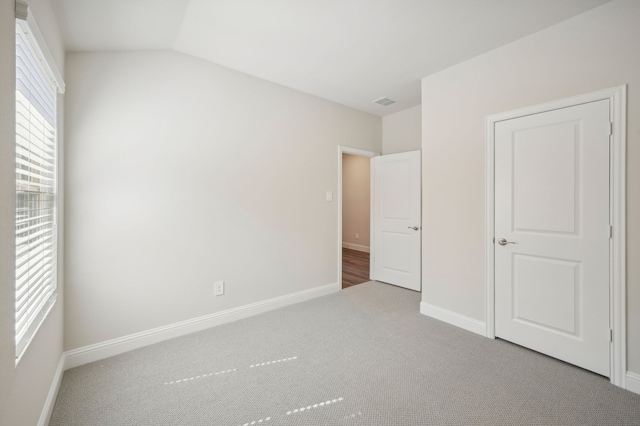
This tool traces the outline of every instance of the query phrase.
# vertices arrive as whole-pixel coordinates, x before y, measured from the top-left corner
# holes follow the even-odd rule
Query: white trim
[[[345,154],[347,154],[359,156],[371,158],[374,157],[381,155],[381,154],[377,152],[360,149],[346,146],[342,146],[338,146],[340,153],[340,155]]]
[[[338,231],[337,258],[337,282],[341,289],[342,283],[342,249],[343,245],[342,240],[342,224],[343,220],[342,209],[342,186],[343,162],[342,158],[343,154],[356,155],[371,158],[380,155],[380,153],[346,146],[338,145],[338,204],[337,208],[338,220],[337,233]],[[373,202],[373,181],[371,181],[370,190],[371,198],[371,202]],[[372,226],[370,226],[370,238],[372,238]],[[372,209],[369,214],[373,214]],[[371,216],[371,220],[373,220],[373,216]],[[371,279],[374,278],[370,275]]]
[[[610,106],[612,127],[610,163],[610,217],[613,233],[610,246],[610,280],[611,285],[610,316],[610,324],[613,331],[613,341],[611,345],[611,382],[615,385],[626,388],[627,349],[626,340],[627,336],[626,327],[627,316],[626,311],[626,104],[626,84],[610,90]]]
[[[610,358],[611,363],[610,378],[612,384],[626,389],[625,382],[629,375],[626,371],[626,279],[625,275],[626,261],[626,222],[625,218],[626,198],[626,84],[616,87],[547,103],[497,114],[486,117],[485,186],[485,242],[486,326],[485,335],[490,338],[495,338],[495,321],[494,242],[494,205],[495,201],[494,186],[494,161],[495,141],[494,129],[496,122],[606,99],[610,101],[610,119],[613,124],[613,133],[611,137],[610,172],[610,213],[613,232],[610,247],[610,326],[613,331]]]
[[[65,352],[66,359],[65,370],[96,361],[156,343],[210,328],[215,326],[250,317],[255,315],[340,291],[340,286],[337,282],[306,290],[218,312],[129,335]]]
[[[485,322],[480,321],[434,305],[429,304],[425,302],[420,302],[420,313],[455,326],[480,335],[485,336],[486,328]]]
[[[51,386],[43,407],[37,426],[47,426],[49,422],[55,403],[62,380],[65,363],[65,354],[62,354],[61,356],[52,381]]]
[[[50,313],[57,302],[58,294],[56,289],[54,292],[49,298],[42,306],[42,314],[37,317],[38,319],[34,322],[34,326],[33,331],[28,333],[30,336],[25,345],[21,348],[20,353],[16,355],[15,361],[15,365],[18,366],[23,357],[27,351],[31,343],[35,338],[38,333],[40,328],[48,317]]]
[[[495,226],[494,219],[495,215],[494,210],[495,209],[494,154],[495,149],[494,130],[495,123],[488,116],[486,119],[486,129],[487,133],[486,137],[485,160],[485,278],[486,296],[485,307],[486,337],[493,339],[495,338],[495,329],[494,318],[495,308],[494,304],[495,298],[495,291],[494,280],[495,274],[494,265],[494,245]]]
[[[631,372],[627,372],[626,375],[626,389],[637,394],[640,394],[640,374],[635,373]]]
[[[370,161],[370,247],[375,247],[375,236],[374,230],[376,222],[375,211],[375,202],[376,198],[375,183],[375,175],[376,171],[375,162],[372,158]],[[371,280],[375,280],[375,260],[376,262],[375,254],[370,251],[369,272],[369,276]]]
[[[343,248],[346,248],[362,252],[370,253],[370,248],[371,247],[357,244],[343,242],[342,245]]]

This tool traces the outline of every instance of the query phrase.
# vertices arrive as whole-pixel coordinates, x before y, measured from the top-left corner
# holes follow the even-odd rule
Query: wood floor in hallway
[[[346,248],[342,248],[342,289],[369,281],[370,255],[368,253]]]

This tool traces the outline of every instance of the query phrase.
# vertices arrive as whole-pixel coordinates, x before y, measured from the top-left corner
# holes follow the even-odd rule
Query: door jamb
[[[610,242],[610,327],[612,331],[612,341],[610,345],[610,383],[626,389],[626,218],[626,84],[616,87],[525,108],[492,115],[486,117],[485,172],[485,244],[486,324],[486,337],[495,339],[495,290],[494,225],[495,181],[494,170],[495,136],[494,129],[497,122],[553,110],[606,99],[610,101],[610,121],[612,125],[612,133],[610,137],[610,224],[613,230]]]
[[[338,214],[338,247],[337,251],[338,255],[338,262],[337,260],[338,270],[337,281],[340,289],[342,289],[342,246],[343,242],[342,235],[342,223],[343,219],[342,208],[342,188],[343,184],[342,180],[343,168],[343,162],[342,158],[343,154],[348,154],[371,158],[381,155],[380,153],[341,145],[338,145]],[[373,180],[371,180],[370,187],[370,193],[373,194]],[[374,214],[371,210],[370,215]],[[370,225],[370,234],[372,233]]]

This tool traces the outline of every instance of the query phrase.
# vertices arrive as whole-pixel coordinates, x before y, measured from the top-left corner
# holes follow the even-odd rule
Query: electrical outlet
[[[219,282],[214,282],[214,294],[215,296],[219,296],[224,294],[224,281],[217,281]]]
[[[359,239],[359,233],[356,233],[355,236],[356,239]]]

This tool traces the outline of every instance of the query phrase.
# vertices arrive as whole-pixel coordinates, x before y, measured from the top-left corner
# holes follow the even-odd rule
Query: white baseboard
[[[363,252],[370,253],[370,247],[368,246],[361,245],[343,242],[342,245],[343,248],[346,248]]]
[[[59,390],[63,375],[65,363],[65,354],[63,353],[60,359],[48,394],[39,419],[37,426],[47,426],[49,422]]]
[[[458,327],[483,336],[486,336],[486,326],[485,322],[470,318],[448,310],[423,302],[420,303],[420,313]]]
[[[640,374],[635,373],[631,372],[627,372],[626,375],[625,381],[626,381],[625,385],[626,389],[637,394],[640,394]]]
[[[120,354],[128,351],[206,329],[212,327],[252,316],[258,314],[340,291],[340,286],[337,282],[306,290],[242,306],[141,332],[72,350],[65,353],[65,370]]]

